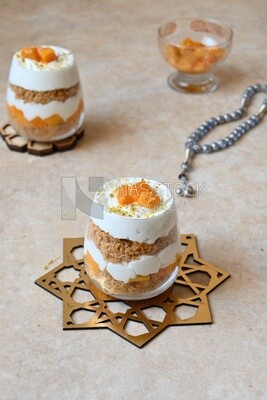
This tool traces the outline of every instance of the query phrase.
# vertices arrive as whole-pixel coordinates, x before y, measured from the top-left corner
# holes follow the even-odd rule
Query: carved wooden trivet
[[[207,295],[231,275],[199,257],[195,235],[186,233],[180,237],[184,248],[180,263],[180,271],[176,281],[173,286],[161,295],[147,300],[137,301],[123,301],[107,296],[94,286],[85,272],[83,258],[76,258],[77,249],[83,250],[83,238],[71,238],[63,240],[63,262],[35,281],[36,284],[63,300],[63,330],[82,329],[107,328],[114,332],[138,347],[142,347],[150,340],[169,326],[180,325],[207,324],[213,323]],[[77,275],[71,280],[62,276],[71,272]]]
[[[65,139],[60,140],[53,142],[44,142],[30,141],[19,135],[10,124],[0,122],[0,134],[8,147],[11,150],[19,152],[27,152],[34,155],[39,156],[43,156],[55,153],[56,152],[61,152],[73,149],[77,143],[82,137],[84,133],[83,126],[76,132],[71,136]]]

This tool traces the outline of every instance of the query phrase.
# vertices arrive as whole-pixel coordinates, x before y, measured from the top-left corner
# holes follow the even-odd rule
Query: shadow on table
[[[239,81],[243,79],[246,75],[245,71],[231,64],[222,64],[221,66],[217,67],[214,73],[214,75],[218,78],[220,86],[220,87],[224,87],[226,88],[230,86],[233,87],[234,84]]]
[[[126,131],[129,134],[134,133],[134,128],[129,124],[126,125],[126,121],[123,121],[123,117],[120,118],[117,114],[116,117],[108,115],[100,115],[93,118],[92,119],[90,115],[85,117],[84,128],[85,135],[79,145],[85,148],[90,146],[95,145],[104,141],[108,144],[112,140],[118,141]]]

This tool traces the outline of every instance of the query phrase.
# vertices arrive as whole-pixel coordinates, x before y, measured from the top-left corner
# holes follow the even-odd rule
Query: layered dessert
[[[134,300],[148,298],[158,295],[171,286],[177,276],[180,251],[180,239],[178,234],[177,221],[174,200],[168,188],[164,185],[158,182],[146,179],[136,178],[121,178],[107,183],[96,194],[93,201],[103,206],[103,219],[92,216],[85,235],[84,250],[85,269],[90,278],[97,287],[104,292],[114,297]]]
[[[7,104],[9,121],[15,130],[23,136],[31,140],[40,141],[53,141],[65,138],[73,134],[81,127],[83,120],[83,102],[77,67],[72,53],[68,50],[60,47],[52,46],[40,46],[38,47],[28,47],[16,52],[13,57],[9,74],[7,94]]]

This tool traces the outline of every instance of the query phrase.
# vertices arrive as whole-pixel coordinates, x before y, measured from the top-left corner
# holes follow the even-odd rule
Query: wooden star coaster
[[[73,149],[76,145],[78,141],[83,137],[84,131],[83,126],[76,132],[71,136],[65,139],[60,140],[53,142],[40,142],[27,140],[14,130],[14,129],[10,124],[4,123],[0,120],[0,134],[9,149],[13,151],[22,152],[27,152],[30,154],[38,156],[43,156],[52,154],[56,152],[61,152]]]
[[[83,251],[83,238],[71,238],[63,240],[63,262],[35,281],[36,284],[63,300],[63,330],[78,329],[84,329],[107,328],[140,348],[169,326],[182,325],[207,324],[213,323],[207,295],[231,275],[199,257],[195,235],[191,234],[181,235],[182,244],[185,248],[181,257],[179,274],[173,286],[161,295],[150,299],[139,301],[122,301],[106,295],[97,289],[91,282],[85,271],[83,259],[76,256],[77,251]],[[72,279],[67,278],[72,274]]]

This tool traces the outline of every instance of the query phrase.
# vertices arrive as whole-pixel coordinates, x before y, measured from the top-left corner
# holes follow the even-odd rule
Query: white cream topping
[[[104,185],[102,189],[97,192],[94,198],[94,202],[98,203],[103,205],[103,219],[92,217],[92,222],[101,229],[115,238],[126,239],[139,242],[154,243],[158,238],[167,236],[172,229],[177,223],[177,217],[174,200],[168,188],[164,185],[158,182],[144,178],[144,182],[148,183],[156,192],[161,198],[161,202],[159,206],[154,209],[147,209],[149,208],[135,206],[133,211],[130,206],[119,206],[115,192],[120,186],[126,184],[132,184],[141,181],[142,178],[123,178],[111,181]],[[124,212],[128,216],[119,215]],[[119,213],[112,211],[117,209]]]
[[[120,264],[112,263],[105,260],[101,252],[97,247],[92,240],[85,239],[84,245],[84,249],[85,255],[89,252],[89,253],[98,265],[101,271],[107,270],[114,279],[127,283],[130,279],[134,278],[138,275],[146,276],[152,273],[156,273],[162,268],[166,267],[174,262],[180,250],[178,241],[166,247],[166,248],[154,255],[142,255],[139,259],[128,262],[124,262]]]
[[[43,47],[49,47],[53,49],[58,57],[58,60],[48,63],[43,63],[21,57],[21,51],[16,52],[13,57],[10,69],[9,78],[10,83],[28,90],[45,91],[72,87],[79,82],[79,74],[72,54],[69,50],[55,46],[40,46]]]
[[[159,215],[167,210],[172,200],[172,196],[170,192],[166,186],[156,181],[137,177],[126,177],[113,180],[105,184],[103,188],[99,190],[96,194],[95,199],[96,202],[103,205],[106,211],[120,215],[129,216],[132,218],[150,218]],[[117,193],[118,189],[124,185],[128,185],[129,186],[137,183],[142,182],[149,185],[154,190],[161,200],[159,205],[154,208],[148,209],[148,208],[139,206],[133,203],[128,205],[123,205],[119,204],[117,197]],[[133,187],[131,190],[136,193],[137,189]],[[143,185],[143,190],[147,190]]]
[[[16,94],[12,89],[8,87],[7,92],[7,102],[9,106],[14,106],[18,109],[22,111],[26,119],[30,121],[36,117],[39,117],[43,119],[47,118],[55,114],[57,114],[62,117],[63,120],[67,120],[70,116],[74,114],[78,107],[82,98],[81,90],[78,91],[77,95],[70,98],[65,101],[66,102],[52,101],[47,104],[28,103],[24,103],[23,99],[16,99]]]
[[[55,46],[45,45],[43,46],[37,46],[40,48],[48,48],[53,49],[57,57],[57,59],[49,63],[45,63],[27,58],[22,57],[22,50],[17,51],[14,56],[21,67],[32,70],[55,70],[60,69],[74,65],[74,57],[70,50],[61,47]]]

